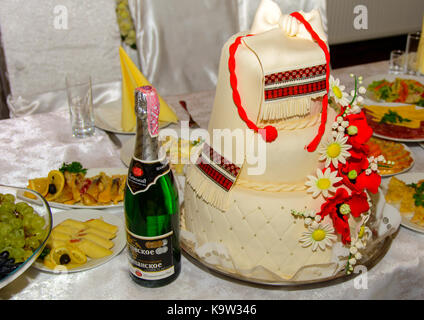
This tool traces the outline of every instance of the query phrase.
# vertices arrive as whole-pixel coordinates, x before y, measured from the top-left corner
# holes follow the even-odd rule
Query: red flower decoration
[[[369,211],[369,205],[367,200],[367,196],[364,192],[360,193],[353,193],[350,197],[346,189],[342,188],[338,188],[335,194],[332,198],[328,198],[326,202],[321,206],[321,210],[318,214],[323,218],[328,215],[330,215],[336,232],[341,235],[343,245],[351,242],[349,223],[348,225],[349,214],[342,214],[340,211],[340,207],[345,204],[349,205],[350,210],[350,214],[355,217],[359,217],[363,213]]]
[[[357,127],[357,133],[352,135],[348,135],[349,137],[347,143],[351,145],[353,149],[358,151],[361,150],[366,143],[371,137],[373,132],[372,128],[368,124],[365,115],[363,111],[359,112],[361,113],[347,115],[344,119],[349,122],[349,126],[347,129],[349,133],[349,127]]]
[[[366,143],[372,135],[373,131],[368,125],[365,115],[362,110],[359,114],[352,114],[344,116],[344,120],[349,122],[349,126],[347,129],[347,134],[348,138],[347,143],[353,147],[349,150],[350,156],[346,164],[340,164],[338,169],[339,175],[344,179],[338,184],[342,183],[355,192],[362,192],[366,189],[373,193],[377,192],[381,182],[381,177],[374,172],[368,175],[365,172],[369,165],[367,157],[369,153],[369,148]],[[349,180],[348,173],[354,170],[356,171],[356,178]],[[343,109],[340,116],[345,113]]]
[[[356,185],[357,189],[362,191],[366,189],[372,193],[374,194],[378,192],[378,189],[381,183],[381,176],[375,172],[373,171],[368,175],[364,172],[363,172],[357,177],[355,187]]]

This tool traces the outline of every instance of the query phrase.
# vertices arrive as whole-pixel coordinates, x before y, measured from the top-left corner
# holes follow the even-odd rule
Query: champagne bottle
[[[124,200],[124,205],[127,233],[127,244],[130,274],[134,281],[143,286],[150,287],[158,287],[168,284],[178,277],[181,267],[181,254],[179,242],[179,210],[178,191],[175,184],[174,178],[164,151],[158,144],[158,130],[159,100],[154,88],[150,86],[144,86],[135,89],[135,110],[137,121],[136,140],[134,154],[129,167]]]

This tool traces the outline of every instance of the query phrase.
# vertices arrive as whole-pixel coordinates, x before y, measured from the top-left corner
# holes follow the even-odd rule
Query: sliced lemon
[[[60,247],[56,248],[53,248],[51,251],[51,256],[50,258],[53,263],[57,265],[65,265],[69,263],[71,258],[70,251],[67,247]],[[66,258],[65,255],[69,256],[67,258],[69,259],[64,259]]]
[[[57,199],[61,194],[63,190],[65,183],[65,179],[63,173],[58,170],[53,170],[49,172],[48,177],[48,192],[45,198],[49,201]]]
[[[46,196],[48,192],[49,182],[48,183],[48,178],[34,178],[36,179],[32,179],[28,180],[28,184],[27,188],[36,191],[42,195],[42,196]],[[36,199],[37,197],[31,193],[29,192],[25,192],[24,195],[29,198]]]
[[[76,264],[83,264],[87,262],[87,258],[85,254],[80,250],[79,249],[74,247],[69,247],[70,251],[71,263]]]
[[[51,251],[46,257],[45,255],[43,262],[44,266],[46,266],[48,268],[53,270],[58,265],[56,264],[52,261]]]

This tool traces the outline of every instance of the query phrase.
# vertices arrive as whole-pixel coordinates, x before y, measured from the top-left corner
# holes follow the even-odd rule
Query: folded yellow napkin
[[[135,88],[142,86],[152,85],[149,82],[138,69],[122,47],[119,49],[122,77],[122,106],[121,125],[123,130],[127,132],[135,131],[136,119],[134,108],[135,100],[134,96]],[[174,112],[164,100],[159,95],[160,107],[159,122],[177,122],[178,118]]]

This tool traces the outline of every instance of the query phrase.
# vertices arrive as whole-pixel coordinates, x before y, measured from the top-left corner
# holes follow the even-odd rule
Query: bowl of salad
[[[29,189],[2,185],[0,185],[0,289],[4,287],[13,281],[25,272],[36,260],[43,251],[52,229],[52,213],[49,205],[43,197],[37,192]],[[24,201],[19,201],[16,194],[20,191],[28,192],[39,200],[40,205],[31,205]]]
[[[367,95],[371,100],[379,102],[413,104],[419,106],[424,107],[424,85],[421,79],[417,77],[404,75],[400,76],[390,75],[382,75],[373,77],[363,82],[367,83]]]

